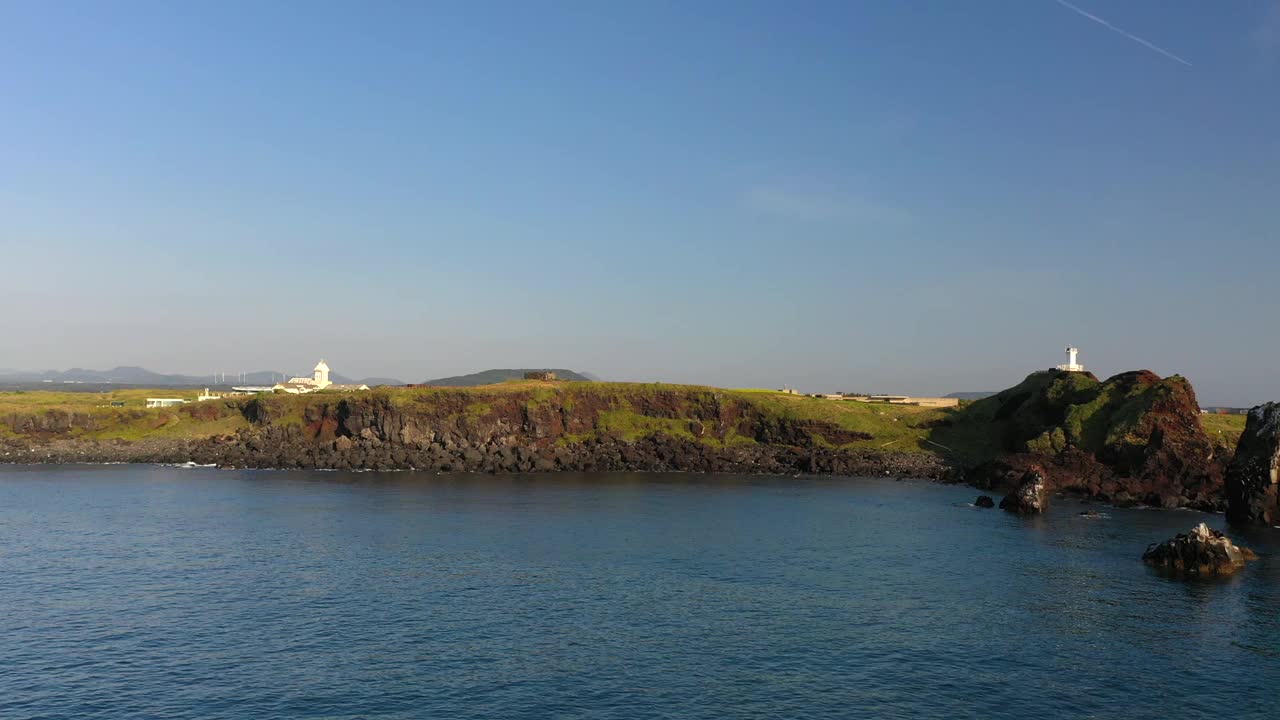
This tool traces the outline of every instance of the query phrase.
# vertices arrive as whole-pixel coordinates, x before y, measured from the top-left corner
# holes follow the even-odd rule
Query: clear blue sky
[[[1280,266],[1280,1],[1077,0],[1076,7],[1131,34],[1127,36],[1055,0],[876,2],[14,2],[0,0],[0,246],[6,306],[0,317],[0,369],[136,364],[168,372],[308,368],[322,355],[344,375],[390,375],[412,380],[501,366],[567,366],[615,379],[926,393],[1001,388],[1059,360],[1068,341],[1100,375],[1141,367],[1190,376],[1204,402],[1244,404],[1279,398],[1276,268]]]

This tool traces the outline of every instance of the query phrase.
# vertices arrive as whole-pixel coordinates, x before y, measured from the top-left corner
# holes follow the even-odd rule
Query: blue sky
[[[1280,252],[1280,1],[1081,0],[1073,5],[1189,63],[1181,63],[1054,0],[875,2],[726,2],[0,3],[0,251],[8,309],[0,317],[0,366],[31,369],[137,364],[164,371],[304,370],[322,355],[341,373],[421,379],[496,366],[567,366],[613,379],[924,393],[1000,388],[1058,360],[1068,341],[1100,375],[1141,367],[1190,376],[1205,402],[1245,404],[1280,398],[1274,274]]]

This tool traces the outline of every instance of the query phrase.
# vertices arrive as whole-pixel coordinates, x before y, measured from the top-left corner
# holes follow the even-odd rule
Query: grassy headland
[[[309,410],[345,402],[383,401],[407,413],[423,413],[464,423],[500,420],[516,411],[528,416],[552,409],[566,420],[561,442],[578,442],[606,436],[629,440],[660,433],[720,446],[756,443],[756,435],[737,425],[710,427],[709,419],[724,412],[763,423],[797,423],[809,427],[817,444],[834,447],[885,448],[897,451],[926,452],[935,448],[926,441],[930,423],[946,418],[953,410],[821,399],[772,391],[723,389],[687,385],[589,382],[508,382],[478,387],[381,388],[358,394],[320,392],[306,395],[268,394],[232,397],[167,408],[144,408],[146,397],[177,397],[194,401],[196,392],[170,389],[133,389],[99,393],[42,391],[0,392],[0,435],[42,439],[135,440],[150,437],[200,438],[230,434],[252,426],[245,409],[253,402],[269,423],[304,426]]]
[[[1114,474],[1139,498],[1152,492],[1211,498],[1220,484],[1219,465],[1228,458],[1243,428],[1245,416],[1200,415],[1190,384],[1178,375],[1162,379],[1143,370],[1100,381],[1088,374],[1034,373],[1013,389],[955,408],[933,408],[817,398],[772,391],[665,384],[515,381],[476,387],[381,387],[358,393],[321,392],[304,395],[265,393],[152,409],[143,407],[146,397],[196,398],[196,391],[127,389],[98,393],[44,391],[0,392],[0,444],[10,458],[81,458],[154,462],[156,458],[205,457],[206,461],[262,467],[386,467],[588,469],[593,467],[690,469],[731,468],[884,474],[885,462],[899,463],[886,471],[938,473],[939,468],[978,470],[1001,458],[1020,457],[1055,463],[1072,483],[1086,477],[1099,488]],[[872,455],[882,464],[864,462]]]

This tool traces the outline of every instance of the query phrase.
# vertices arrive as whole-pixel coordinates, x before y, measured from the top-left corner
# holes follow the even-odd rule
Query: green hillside
[[[195,394],[161,390],[123,390],[106,393],[0,392],[0,437],[38,442],[54,439],[133,440],[149,437],[199,438],[230,434],[259,425],[314,425],[321,418],[381,403],[405,415],[436,426],[527,426],[539,417],[555,422],[563,442],[582,442],[593,438],[614,437],[630,440],[658,433],[690,438],[713,445],[757,442],[756,437],[785,443],[798,431],[820,445],[925,452],[932,447],[926,440],[930,425],[948,416],[949,410],[831,400],[775,392],[661,384],[517,381],[477,387],[382,388],[355,394],[321,392],[299,396],[279,393],[236,397],[159,409],[143,408],[146,397],[184,397],[194,401]]]
[[[1157,434],[1165,447],[1200,444],[1231,448],[1243,429],[1243,416],[1199,415],[1190,386],[1179,376],[1162,379],[1148,373],[1128,373],[1101,383],[1089,374],[1035,373],[1013,389],[955,408],[932,408],[816,398],[764,390],[730,390],[701,386],[577,381],[549,382],[513,380],[482,386],[383,387],[360,393],[269,394],[233,397],[160,409],[144,408],[147,397],[177,397],[195,401],[195,391],[131,389],[98,393],[37,391],[0,393],[0,440],[35,445],[53,440],[130,441],[146,439],[197,439],[296,426],[299,438],[331,443],[338,425],[363,416],[380,425],[383,436],[405,427],[459,437],[514,438],[519,442],[569,444],[608,439],[633,441],[657,434],[678,437],[717,447],[751,444],[830,447],[938,454],[968,467],[1010,453],[1055,454],[1070,446],[1136,471],[1145,460],[1140,451]],[[496,370],[499,376],[523,375],[524,370]]]

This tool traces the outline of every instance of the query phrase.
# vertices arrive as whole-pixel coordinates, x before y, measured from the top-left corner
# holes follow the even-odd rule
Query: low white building
[[[145,407],[150,408],[161,408],[179,406],[187,403],[188,401],[184,399],[172,398],[147,398],[145,401]]]
[[[954,407],[959,405],[959,400],[955,398],[933,397],[920,397],[900,395],[880,394],[854,398],[847,398],[870,403],[883,403],[897,405],[909,405],[923,407]]]

